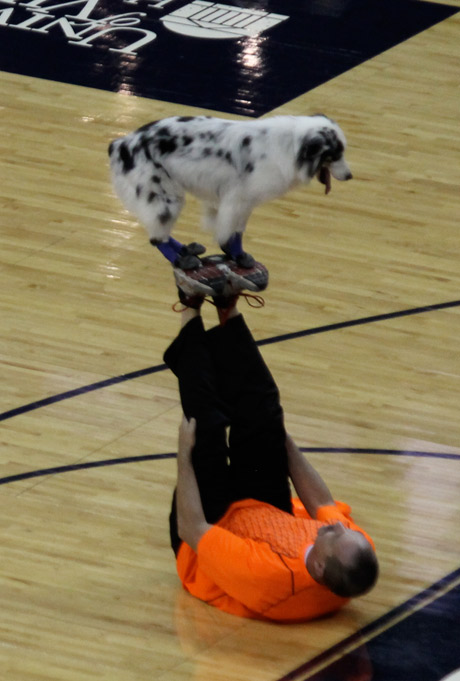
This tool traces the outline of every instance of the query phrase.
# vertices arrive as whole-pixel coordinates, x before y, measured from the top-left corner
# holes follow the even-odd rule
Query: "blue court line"
[[[90,462],[86,462],[30,471],[0,478],[0,485],[11,483],[28,479],[88,469],[97,468],[108,466],[119,465],[149,461],[175,458],[177,453],[164,453],[158,454],[141,455]],[[435,458],[442,458],[460,461],[460,453],[444,453],[382,449],[348,448],[306,447],[300,447],[301,451],[307,453],[359,453],[404,456]]]
[[[447,302],[376,315],[351,320],[280,335],[257,341],[257,345],[261,346],[341,329],[418,314],[456,307],[460,306],[460,300]],[[124,374],[39,400],[5,412],[0,415],[0,422],[39,408],[110,386],[168,369],[164,363],[155,366]]]
[[[409,615],[422,602],[438,595],[442,595],[448,586],[454,583],[460,576],[460,568],[454,571],[436,582],[426,589],[417,594],[402,604],[394,608],[387,613],[341,641],[327,650],[277,680],[278,681],[294,681],[300,677],[307,679],[305,675],[316,670],[319,665],[340,658],[356,644],[360,644],[372,638],[383,629],[391,626],[392,621],[399,619],[404,615]]]
[[[305,453],[322,453],[359,454],[370,454],[413,457],[428,458],[448,459],[455,460],[460,460],[460,453],[426,452],[427,451],[407,450],[399,450],[368,448],[360,448],[330,447],[300,447],[301,451]]]
[[[0,478],[0,485],[6,484],[27,479],[45,476],[94,468],[132,463],[137,463],[146,461],[175,458],[177,453],[165,453],[163,454],[141,455],[128,457],[90,462],[86,462],[36,470]]]
[[[281,335],[262,340],[257,343],[260,346],[277,342],[289,340],[325,332],[361,325],[382,321],[395,319],[397,318],[460,306],[460,300],[456,300],[427,306],[423,306],[394,312],[375,315],[313,328]]]
[[[161,371],[167,369],[166,364],[161,364],[114,377],[58,394],[39,400],[5,412],[0,415],[0,421],[6,420],[15,416],[23,414],[40,408],[55,403],[107,387]]]

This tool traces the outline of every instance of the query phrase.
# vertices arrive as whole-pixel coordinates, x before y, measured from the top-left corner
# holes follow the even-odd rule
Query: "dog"
[[[116,193],[126,208],[145,226],[152,245],[157,246],[172,263],[183,245],[171,238],[171,233],[183,207],[186,191],[203,201],[203,228],[213,233],[220,248],[242,266],[250,266],[255,261],[242,249],[242,236],[251,213],[257,205],[283,195],[298,184],[307,184],[315,177],[325,185],[326,195],[331,190],[331,177],[341,181],[352,179],[352,174],[344,156],[346,145],[345,135],[338,124],[323,114],[310,116],[280,116],[248,121],[236,121],[207,116],[175,116],[152,122],[109,144],[109,154],[113,185]],[[196,258],[198,245],[194,244],[187,254]]]

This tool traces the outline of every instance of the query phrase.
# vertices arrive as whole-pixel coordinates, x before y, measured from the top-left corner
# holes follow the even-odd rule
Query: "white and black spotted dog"
[[[150,240],[174,265],[182,255],[179,266],[185,268],[199,262],[196,255],[203,251],[191,245],[188,249],[171,237],[171,232],[184,204],[185,193],[189,192],[202,200],[204,207],[203,227],[213,233],[221,249],[243,267],[250,267],[254,261],[242,248],[242,235],[252,211],[259,204],[282,195],[300,183],[307,184],[316,176],[330,192],[331,177],[341,181],[352,179],[352,173],[344,158],[346,139],[339,125],[324,115],[308,116],[279,116],[261,120],[235,121],[205,116],[188,116],[172,117],[151,123],[111,143],[109,149],[112,177],[115,190],[123,203],[146,227]]]

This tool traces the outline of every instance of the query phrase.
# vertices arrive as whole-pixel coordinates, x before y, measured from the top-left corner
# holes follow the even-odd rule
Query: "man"
[[[349,505],[334,501],[326,484],[305,458],[285,430],[278,389],[237,306],[238,295],[253,275],[252,270],[241,273],[228,261],[215,277],[217,294],[213,296],[221,324],[205,332],[200,312],[204,294],[193,292],[193,281],[185,293],[181,287],[186,281],[182,272],[175,272],[183,305],[181,331],[165,353],[165,362],[177,376],[184,415],[179,431],[177,484],[170,519],[171,541],[176,556],[178,573],[184,588],[196,597],[226,612],[246,617],[285,622],[306,620],[338,610],[352,597],[365,593],[373,587],[379,573],[372,539],[351,520]],[[256,262],[257,289],[262,290],[268,281],[266,269]],[[212,268],[207,270],[206,285],[213,289]],[[291,499],[290,479],[299,498]],[[222,273],[228,278],[222,286]]]

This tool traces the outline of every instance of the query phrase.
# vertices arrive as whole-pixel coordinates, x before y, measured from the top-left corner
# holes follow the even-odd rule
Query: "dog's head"
[[[331,189],[331,176],[340,181],[352,180],[352,173],[344,158],[346,146],[346,138],[338,125],[323,115],[312,117],[315,122],[301,139],[296,161],[300,173],[304,175],[301,179],[307,182],[315,176],[325,186],[326,195]]]

